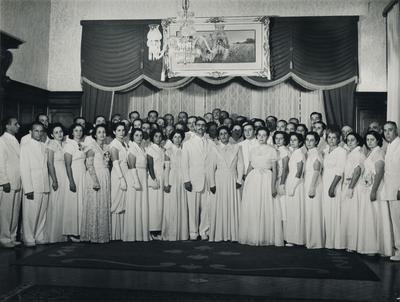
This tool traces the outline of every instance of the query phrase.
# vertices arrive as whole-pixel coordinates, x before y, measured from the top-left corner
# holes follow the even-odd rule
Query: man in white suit
[[[384,126],[384,134],[385,138],[389,144],[388,145],[385,157],[384,189],[384,199],[389,201],[390,211],[393,229],[395,251],[395,255],[390,258],[393,261],[400,261],[400,139],[398,135],[397,124],[391,121],[387,121]]]
[[[23,205],[22,232],[24,244],[29,247],[44,243],[44,227],[49,195],[49,178],[47,166],[47,154],[45,149],[45,145],[41,141],[44,134],[44,126],[39,122],[34,122],[31,127],[31,139],[27,140],[25,144],[21,145],[20,160],[20,166],[22,185],[24,190]]]
[[[2,122],[2,129],[4,129],[4,133],[0,138],[0,244],[4,247],[11,248],[20,244],[16,239],[21,200],[21,182],[19,162],[20,160],[20,149],[19,144],[15,136],[18,133],[20,126],[16,117],[7,117]]]
[[[192,136],[189,140],[185,141],[183,145],[183,149],[182,158],[183,162],[182,166],[184,183],[185,188],[188,192],[189,225],[190,239],[195,241],[200,234],[202,240],[208,240],[209,224],[209,204],[211,196],[210,191],[208,178],[209,156],[214,145],[212,141],[205,136],[206,126],[205,119],[198,117],[195,126],[196,134]]]
[[[47,115],[43,113],[39,113],[36,117],[35,122],[37,122],[41,123],[44,127],[45,130],[48,128],[49,124],[49,119]],[[25,135],[21,138],[21,143],[20,141],[21,146],[23,145],[31,139],[31,131],[29,131],[29,133]],[[46,131],[44,131],[41,140],[43,143],[47,143],[49,140]]]

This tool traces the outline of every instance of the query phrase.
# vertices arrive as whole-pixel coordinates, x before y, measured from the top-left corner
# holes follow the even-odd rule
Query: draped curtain
[[[260,77],[241,77],[246,82],[257,87],[270,87],[291,79],[307,89],[314,90],[331,90],[356,82],[358,70],[357,55],[357,17],[307,17],[305,18],[271,18],[270,31],[271,71],[272,77],[271,81]],[[160,24],[160,20],[134,20],[118,21],[82,21],[81,63],[84,98],[83,114],[91,120],[95,112],[101,112],[109,104],[108,111],[103,112],[107,115],[111,109],[111,100],[101,105],[99,100],[93,98],[97,95],[91,90],[96,89],[105,92],[109,91],[110,98],[115,96],[113,92],[120,94],[129,91],[141,85],[144,81],[159,89],[180,88],[189,84],[195,78],[167,78],[165,82],[161,81],[162,60],[148,61],[148,50],[146,44],[148,25],[153,23]],[[227,77],[219,79],[209,78],[197,79],[210,85],[222,85],[229,82],[234,78]],[[91,106],[102,106],[102,109],[92,109]],[[90,86],[90,92],[85,92]],[[334,122],[328,119],[329,123]]]

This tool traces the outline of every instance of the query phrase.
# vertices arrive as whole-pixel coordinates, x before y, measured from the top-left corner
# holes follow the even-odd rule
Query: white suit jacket
[[[46,146],[42,143],[32,139],[29,140],[27,140],[25,144],[21,145],[20,160],[20,168],[23,190],[24,188],[25,193],[33,192],[38,193],[49,193],[49,177],[47,165],[47,157]]]
[[[384,185],[384,200],[397,200],[397,193],[400,188],[400,138],[398,137],[388,145],[385,157],[385,162]]]
[[[189,140],[183,143],[182,162],[183,178],[184,182],[190,181],[192,184],[192,190],[195,192],[200,192],[205,189],[208,184],[207,179],[207,175],[209,171],[209,166],[211,163],[210,157],[212,148],[215,148],[215,144],[209,139],[205,137],[202,138],[197,135],[193,135]]]
[[[0,185],[10,183],[11,189],[16,191],[20,190],[21,186],[20,165],[20,147],[18,142],[16,138],[12,135],[6,132],[0,137]]]

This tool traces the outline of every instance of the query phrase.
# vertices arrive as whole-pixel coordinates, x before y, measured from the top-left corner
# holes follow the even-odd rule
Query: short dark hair
[[[363,143],[363,139],[358,133],[354,132],[350,132],[350,133],[346,135],[345,142],[347,145],[347,140],[350,135],[354,136],[356,138],[358,145],[359,146],[363,146],[364,142]]]
[[[256,122],[260,122],[262,125],[262,127],[265,127],[265,123],[264,120],[257,118],[256,117],[253,121],[253,125],[255,125]]]
[[[97,119],[101,117],[101,118],[105,118],[104,119],[107,123],[107,120],[105,116],[103,115],[97,115],[96,117],[95,115],[94,122],[95,123]]]
[[[196,125],[198,121],[203,121],[206,125],[207,123],[205,119],[201,117],[197,117],[196,121]]]
[[[318,112],[313,112],[310,114],[310,118],[312,115],[317,115],[320,117],[318,118],[322,120],[322,113]]]
[[[78,119],[83,119],[86,123],[86,118],[85,118],[81,116],[77,116],[79,117],[75,117],[73,120],[73,123],[76,123]]]
[[[128,114],[128,118],[130,118],[132,114],[138,114],[140,116],[139,112],[137,111],[132,111]]]
[[[320,141],[320,137],[317,132],[313,131],[309,131],[311,132],[307,132],[305,137],[309,136],[307,135],[312,135],[316,141],[316,146],[318,145]]]
[[[1,132],[0,133],[1,133],[5,132],[6,126],[11,124],[11,120],[16,119],[18,122],[18,118],[15,116],[6,116],[3,120],[2,118],[1,125],[1,129],[0,127]]]
[[[290,138],[293,136],[296,136],[299,142],[299,147],[303,146],[304,142],[304,138],[300,133],[294,132],[292,132],[288,134],[289,138],[289,142],[290,142]]]
[[[304,128],[306,133],[308,132],[308,127],[304,124],[301,123],[297,125],[296,128],[297,131],[297,128],[302,127]]]
[[[130,135],[130,141],[133,141],[134,134],[137,132],[141,132],[143,135],[143,130],[140,128],[133,128]]]
[[[366,148],[369,149],[369,147],[367,145],[367,136],[370,135],[374,136],[378,143],[378,146],[382,147],[383,143],[383,138],[381,134],[373,130],[368,130],[364,136],[364,140]]]
[[[172,140],[175,135],[175,134],[179,134],[181,136],[182,140],[183,141],[185,137],[185,132],[182,130],[176,129],[178,130],[173,130],[169,136],[169,138],[172,142]]]
[[[256,136],[258,136],[258,133],[261,131],[266,131],[268,137],[270,134],[270,132],[268,128],[264,126],[259,128],[256,130]]]
[[[121,117],[122,115],[120,113],[116,113],[111,116],[111,121],[117,116]]]
[[[243,131],[246,126],[251,126],[253,129],[254,131],[255,128],[253,123],[251,122],[246,122],[242,124],[243,129]]]
[[[47,131],[47,134],[51,139],[52,135],[52,134],[55,128],[60,127],[62,130],[65,136],[66,133],[65,128],[62,123],[57,122],[55,123],[50,124]]]
[[[186,124],[187,123],[181,122],[177,122],[175,125],[175,129],[177,125],[178,125],[182,126],[185,132],[189,131],[188,130],[188,128]]]
[[[274,119],[275,123],[278,121],[277,117],[273,116],[274,115],[270,115],[266,117],[266,121],[267,120],[270,118]]]
[[[300,121],[299,120],[299,119],[295,117],[291,117],[290,119],[289,117],[289,121],[288,119],[289,123],[293,123],[297,125],[298,125]],[[297,122],[290,122],[290,120],[294,120]]]
[[[127,131],[125,123],[124,124],[121,120],[121,122],[114,123],[112,126],[112,128],[111,137],[115,138],[114,130],[115,132],[116,130],[119,126],[123,126],[126,133],[126,131]]]
[[[327,125],[322,121],[318,121],[313,124],[321,124],[324,131],[325,130],[327,129]]]
[[[282,134],[284,139],[284,145],[287,146],[289,142],[289,137],[287,133],[283,131],[275,131],[273,135],[273,143],[276,144],[276,136],[280,134]]]
[[[76,127],[81,127],[83,132],[82,136],[83,134],[84,136],[84,132],[85,130],[82,125],[74,123],[73,123],[69,129],[68,133],[69,131],[68,137],[71,139],[73,139],[73,132]]]
[[[231,132],[229,128],[228,127],[223,125],[224,126],[220,126],[217,131],[219,137],[220,131],[225,130],[226,130],[229,136],[231,135]]]
[[[150,110],[150,112],[149,110],[147,116],[150,116],[151,113],[156,113],[157,117],[158,117],[159,114],[158,111],[154,110]]]
[[[30,130],[33,130],[34,126],[39,126],[43,127],[43,129],[45,128],[43,124],[42,123],[38,121],[33,121],[35,122],[32,122],[30,126]],[[81,126],[80,124],[79,126]],[[82,128],[83,130],[83,127]]]
[[[162,130],[158,129],[155,129],[151,131],[149,135],[151,141],[153,142],[154,136],[158,133],[160,133],[163,140],[164,136]]]
[[[91,134],[92,138],[95,139],[96,139],[96,133],[99,128],[104,128],[107,135],[107,126],[104,124],[98,124],[100,125],[96,125],[93,130]]]
[[[39,120],[40,116],[44,116],[48,117],[48,115],[46,113],[42,112],[40,114],[39,112],[36,116],[34,121],[37,122],[41,122]]]

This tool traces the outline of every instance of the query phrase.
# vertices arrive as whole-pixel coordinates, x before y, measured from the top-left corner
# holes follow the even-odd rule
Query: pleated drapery
[[[327,125],[333,127],[338,126],[342,126],[346,125],[350,126],[354,129],[355,124],[354,115],[355,110],[354,101],[354,95],[356,83],[352,82],[344,86],[330,90],[323,90],[325,112],[326,112]]]
[[[358,48],[357,44],[358,38],[357,27],[358,17],[309,17],[299,18],[270,18],[270,42],[271,80],[260,77],[242,77],[243,80],[257,87],[270,87],[291,79],[309,90],[332,90],[357,81],[358,69]],[[183,78],[167,78],[162,82],[163,60],[152,61],[148,60],[148,49],[146,45],[149,24],[160,24],[162,20],[108,20],[106,21],[82,21],[81,70],[84,94],[82,111],[86,117],[91,118],[95,112],[102,112],[104,107],[111,106],[111,100],[100,106],[100,100],[94,100],[90,103],[89,98],[95,96],[93,89],[97,89],[109,93],[101,96],[127,92],[141,85],[144,81],[160,89],[181,88],[187,85],[196,78],[191,77]],[[211,85],[222,85],[232,81],[232,76],[223,78],[198,78],[204,82]],[[99,106],[103,109],[92,109],[91,106]],[[108,107],[107,116],[112,107]]]

